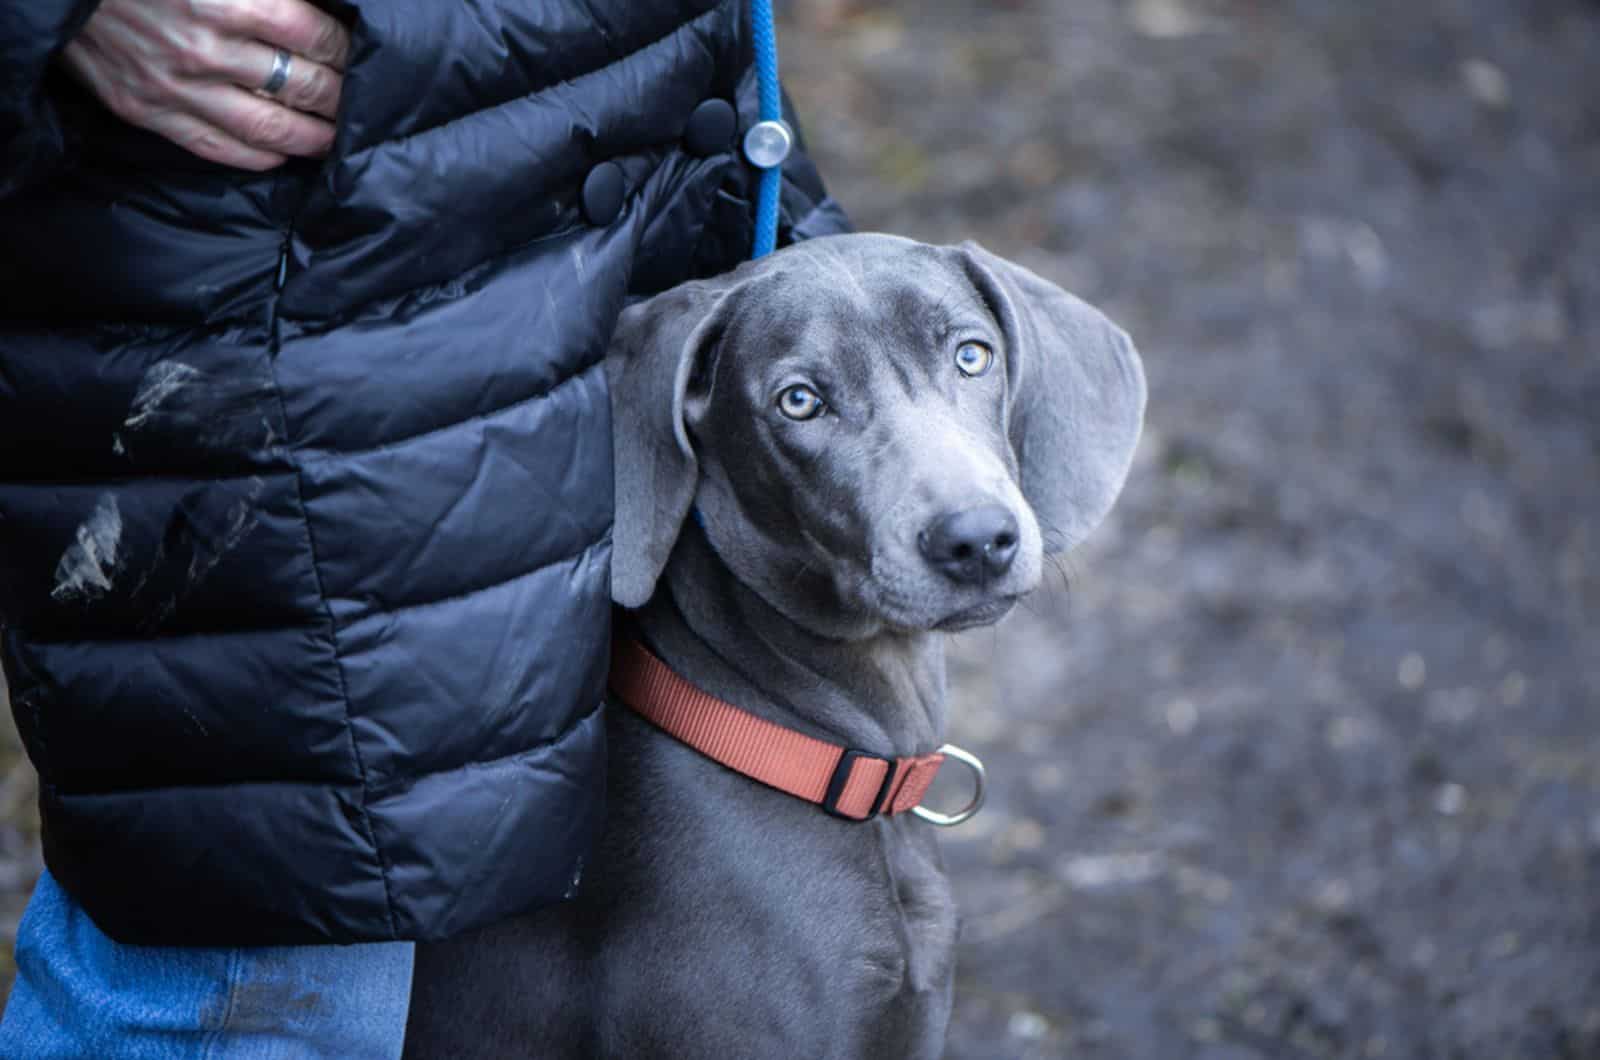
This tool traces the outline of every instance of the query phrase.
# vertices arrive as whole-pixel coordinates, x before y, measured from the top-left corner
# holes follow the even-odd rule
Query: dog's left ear
[[[736,284],[726,276],[682,285],[626,309],[620,317],[604,362],[612,412],[616,507],[612,551],[612,599],[622,606],[635,609],[649,601],[692,505],[698,479],[698,462],[687,429],[688,406],[697,371],[721,335],[722,308]]]
[[[1126,478],[1142,426],[1146,389],[1141,361],[1128,336],[1098,310],[1028,270],[968,242],[957,248],[963,267],[997,319],[1003,332],[1010,397],[1009,435],[1020,464],[1022,492],[1039,519],[1047,552],[1066,552],[1080,543],[1108,512]]]

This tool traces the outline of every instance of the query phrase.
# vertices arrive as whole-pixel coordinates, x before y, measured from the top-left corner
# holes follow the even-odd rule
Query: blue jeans
[[[16,949],[18,975],[0,1027],[0,1056],[13,1060],[112,1058],[119,1060],[268,1060],[397,1058],[401,1054],[411,986],[413,947],[410,943],[252,948],[172,948],[121,945],[104,935],[47,872],[40,878],[20,925]]]

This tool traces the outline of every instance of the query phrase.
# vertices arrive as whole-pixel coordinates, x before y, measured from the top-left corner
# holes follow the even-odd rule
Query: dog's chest
[[[950,1010],[957,917],[953,894],[929,835],[905,841],[898,822],[884,827],[884,834],[860,845],[852,859],[810,864],[783,900],[746,891],[738,899],[725,891],[729,909],[746,927],[745,939],[753,944],[740,961],[700,971],[719,986],[700,1002],[707,1005],[696,1025],[743,1026],[741,1041],[727,1043],[737,1055],[802,1055],[826,1058],[894,1057],[915,1060],[940,1056]],[[911,829],[926,832],[928,826],[907,821]]]
[[[904,989],[915,994],[938,989],[950,976],[957,926],[957,910],[950,883],[943,870],[938,848],[925,825],[909,819],[887,824],[884,848],[884,862],[889,884],[885,894],[892,906],[889,922],[899,927],[897,943],[903,973]]]
[[[816,808],[725,773],[702,776],[699,788],[712,798],[678,806],[671,840],[646,833],[634,850],[651,874],[631,873],[627,906],[640,913],[656,908],[618,942],[641,950],[637,956],[611,953],[609,963],[638,968],[652,963],[693,969],[697,988],[680,1002],[684,1036],[667,1029],[666,1055],[802,1055],[820,1057],[890,1056],[908,1059],[939,1056],[949,1012],[957,918],[954,897],[930,826],[909,817],[851,825],[824,816]],[[630,993],[639,1025],[663,1033],[659,994]],[[726,814],[727,805],[740,805],[739,815]],[[722,1030],[731,1038],[714,1042]]]

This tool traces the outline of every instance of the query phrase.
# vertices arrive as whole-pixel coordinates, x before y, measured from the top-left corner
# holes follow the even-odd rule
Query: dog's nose
[[[979,583],[1002,575],[1010,568],[1018,550],[1019,532],[1015,516],[1006,507],[991,504],[942,515],[918,535],[918,548],[929,563],[955,582]]]

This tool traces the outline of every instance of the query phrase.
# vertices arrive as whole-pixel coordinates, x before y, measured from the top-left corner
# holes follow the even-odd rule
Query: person
[[[756,111],[750,16],[742,0],[461,0],[6,0],[0,17],[0,655],[17,725],[39,775],[46,869],[18,932],[18,978],[0,1029],[3,1056],[396,1056],[403,1030],[414,940],[440,939],[571,895],[602,814],[611,485],[610,411],[600,362],[615,320],[628,301],[731,267],[750,254],[756,172],[737,148]],[[787,241],[846,228],[802,149],[784,163],[780,236]]]

